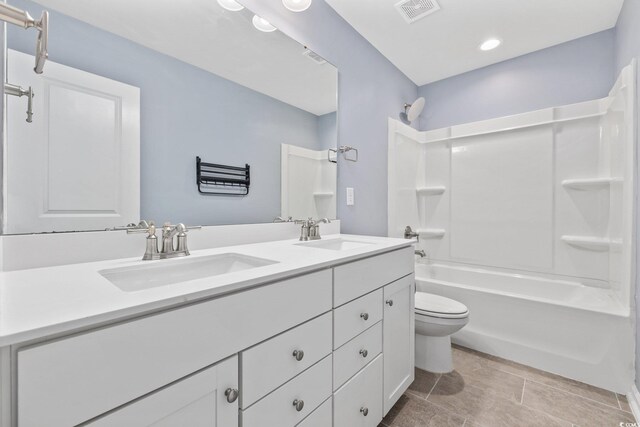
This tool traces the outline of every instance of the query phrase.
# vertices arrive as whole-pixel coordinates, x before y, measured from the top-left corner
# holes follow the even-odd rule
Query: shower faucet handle
[[[412,230],[411,226],[406,226],[404,233],[404,238],[407,239],[411,239],[415,237],[418,242],[419,240],[419,233]]]

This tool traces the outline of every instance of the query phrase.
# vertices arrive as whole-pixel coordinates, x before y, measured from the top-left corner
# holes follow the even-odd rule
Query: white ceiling
[[[90,24],[213,73],[316,115],[322,115],[336,110],[337,98],[337,70],[329,63],[318,65],[302,54],[304,50],[302,46],[279,31],[264,33],[256,30],[251,23],[252,13],[247,10],[232,12],[222,9],[215,0],[114,0],[36,0],[39,4]],[[57,25],[53,19],[50,26]]]
[[[438,0],[441,9],[412,24],[407,23],[394,6],[400,0],[326,0],[338,13],[398,68],[419,86],[594,33],[614,27],[624,0]],[[482,52],[478,48],[483,41],[493,37],[501,39],[504,43],[494,51]]]

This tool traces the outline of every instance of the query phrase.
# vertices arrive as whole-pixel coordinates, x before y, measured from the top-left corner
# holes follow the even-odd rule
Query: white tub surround
[[[296,239],[193,251],[188,258],[142,262],[139,257],[0,273],[0,373],[3,408],[11,408],[11,414],[0,421],[1,427],[64,426],[86,423],[97,426],[149,425],[161,419],[180,425],[193,425],[194,421],[226,426],[295,425],[303,421],[309,425],[376,426],[413,380],[414,334],[413,296],[415,291],[413,250],[407,240],[363,236],[327,235],[322,240],[339,242],[332,249],[302,244]],[[152,270],[157,265],[163,272],[150,288],[139,280],[140,267]],[[196,279],[198,275],[216,273],[213,263],[228,273]],[[342,331],[338,341],[332,330]],[[180,277],[195,279],[179,283]],[[175,269],[181,262],[189,267]]]
[[[424,273],[425,290],[463,302],[471,312],[469,323],[456,337],[473,348],[612,390],[628,392],[633,378],[632,295],[635,281],[636,125],[636,61],[624,69],[607,98],[425,132],[419,132],[394,120],[389,120],[389,236],[401,237],[407,224],[421,235],[418,245],[428,256],[420,262],[432,263],[433,275]]]
[[[335,154],[329,157],[331,153],[326,150],[312,150],[288,144],[281,144],[281,216],[286,219],[287,217],[300,218],[312,217],[317,218],[335,218],[337,198],[336,192],[337,168]]]

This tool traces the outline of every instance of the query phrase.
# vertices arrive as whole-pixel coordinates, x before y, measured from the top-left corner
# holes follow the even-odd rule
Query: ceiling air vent
[[[407,23],[412,23],[434,12],[438,11],[440,7],[436,0],[403,0],[395,4],[395,6]]]
[[[327,62],[324,58],[319,55],[311,50],[305,47],[303,54],[309,58],[313,61],[318,64],[323,64]]]

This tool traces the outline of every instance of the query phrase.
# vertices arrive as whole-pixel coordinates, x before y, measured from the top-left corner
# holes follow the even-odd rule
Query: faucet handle
[[[174,226],[177,233],[177,243],[175,251],[179,253],[184,253],[184,255],[189,255],[189,251],[187,245],[187,234],[188,230],[194,230],[201,229],[201,226],[192,226],[188,227],[181,223]]]
[[[156,234],[156,227],[154,221],[148,221],[142,220],[138,225],[133,227],[129,226],[122,228],[122,229],[127,231],[127,234],[133,234],[148,233],[149,237]]]

